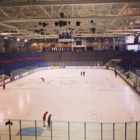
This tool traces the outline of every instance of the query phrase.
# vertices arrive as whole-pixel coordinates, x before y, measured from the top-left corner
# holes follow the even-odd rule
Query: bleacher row
[[[23,69],[28,69],[30,67],[42,67],[46,66],[46,63],[45,62],[40,55],[36,52],[29,52],[28,54],[24,52],[16,52],[12,53],[0,53],[0,69],[4,70],[6,75],[10,76],[11,72],[11,71],[19,69],[20,72],[20,69],[25,68]]]
[[[47,56],[45,53],[45,58],[44,56],[46,62],[51,61],[102,61],[103,63],[103,65],[105,65],[112,59],[118,59],[121,61],[116,65],[118,66],[124,70],[124,72],[126,72],[133,68],[140,69],[140,51],[135,52],[133,51],[101,51],[94,51],[90,52],[79,52],[81,53],[73,52],[57,52],[51,53],[53,52],[47,52]]]
[[[140,51],[136,52],[132,51],[114,52],[83,52],[79,53],[75,52],[48,52],[44,54],[45,62],[42,58],[37,52],[29,52],[27,53],[23,52],[5,53],[0,53],[0,70],[4,70],[6,75],[10,76],[11,75],[11,71],[16,70],[22,71],[23,67],[24,69],[28,69],[30,67],[46,67],[46,62],[53,61],[104,61],[104,65],[105,64],[111,59],[118,59],[121,61],[116,65],[118,66],[125,70],[123,71],[125,72],[129,71],[131,68],[135,68],[139,69],[140,67]],[[43,57],[43,54],[42,55]]]
[[[134,68],[135,69],[140,69],[140,51],[135,52],[133,51],[125,51],[119,54],[119,55],[115,57],[115,59],[119,59],[122,60],[118,63],[117,64],[118,66],[124,70],[124,72],[126,72]]]
[[[117,51],[111,51],[113,52],[107,51],[88,51],[90,52],[86,51],[88,52],[50,52],[44,53],[44,58],[46,62],[51,61],[103,61],[103,64],[106,64],[109,60],[113,58],[121,52]]]

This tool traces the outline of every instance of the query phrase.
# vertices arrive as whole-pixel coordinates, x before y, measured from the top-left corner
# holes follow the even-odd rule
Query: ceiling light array
[[[48,26],[49,24],[45,22],[39,22],[39,25],[42,25],[44,27]],[[36,25],[35,27],[37,27]]]
[[[53,23],[56,25],[54,26],[58,26],[62,27],[68,25],[70,25],[71,22],[69,21],[60,21]],[[81,22],[80,21],[76,21],[76,26],[80,26]],[[94,23],[92,19],[90,22],[90,23]]]
[[[34,30],[34,32],[42,35],[45,35],[45,30],[43,29],[39,29],[41,30]]]
[[[64,26],[70,25],[70,21],[63,21],[62,20],[54,22],[54,25],[57,26],[63,27]],[[58,13],[60,14],[60,18],[64,18],[64,13]]]
[[[24,42],[27,42],[29,40],[25,39],[24,38]],[[19,38],[17,38],[17,41],[21,41],[21,39]],[[23,40],[22,39],[22,41],[23,41]]]
[[[17,37],[17,41],[20,41],[19,37],[18,39]]]
[[[96,29],[94,27],[90,29],[93,34],[95,33]]]
[[[77,21],[76,24],[76,26],[80,26],[81,22],[79,21]]]
[[[65,26],[70,25],[70,21],[59,21],[54,23],[55,25],[56,26],[60,26],[61,27]]]

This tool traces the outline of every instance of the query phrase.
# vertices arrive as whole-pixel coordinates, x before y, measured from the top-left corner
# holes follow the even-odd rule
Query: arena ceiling
[[[64,29],[73,29],[75,33],[75,37],[123,37],[129,35],[140,34],[140,0],[0,0],[0,36],[5,36],[17,38],[43,39],[48,38],[57,38],[57,30]]]

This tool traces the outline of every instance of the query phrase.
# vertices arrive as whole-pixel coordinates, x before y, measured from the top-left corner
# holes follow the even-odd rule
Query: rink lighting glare
[[[27,39],[23,40],[26,42],[27,42]]]
[[[20,41],[19,37],[17,40],[18,41]]]
[[[8,37],[4,37],[4,39],[8,39]]]

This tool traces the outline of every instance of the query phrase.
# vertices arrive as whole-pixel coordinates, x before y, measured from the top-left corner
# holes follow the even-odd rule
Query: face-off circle
[[[69,121],[67,120],[76,121],[83,121],[87,120],[87,122],[127,122],[125,121],[130,122],[132,121],[131,115],[128,112],[121,108],[111,105],[99,103],[95,103],[87,105],[83,104],[77,104],[71,105],[61,110],[60,115],[60,119],[63,121]],[[88,106],[90,107],[87,107]]]

